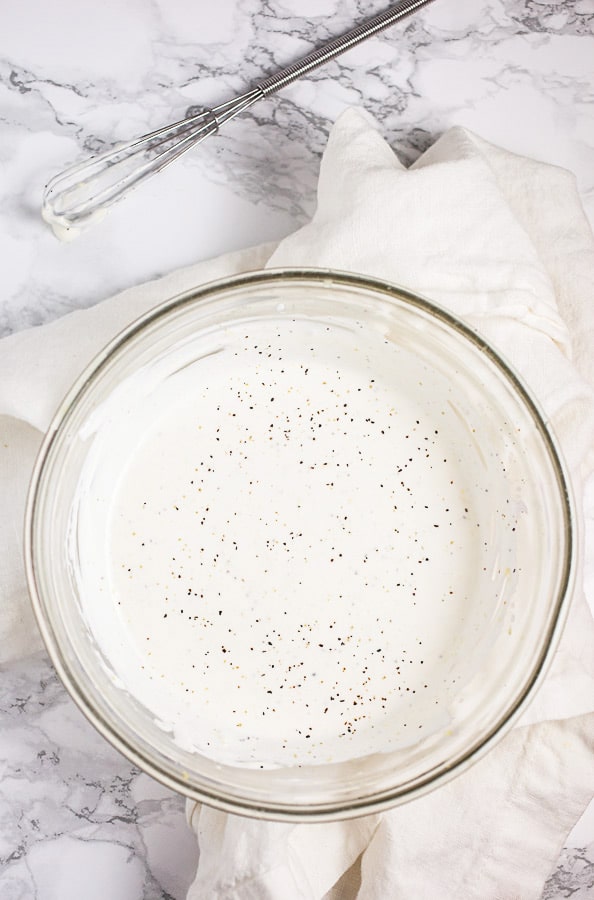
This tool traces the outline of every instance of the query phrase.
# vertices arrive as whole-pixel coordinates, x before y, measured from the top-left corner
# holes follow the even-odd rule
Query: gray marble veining
[[[6,260],[0,334],[41,322],[180,265],[253,242],[282,236],[304,221],[314,208],[317,168],[331,123],[346,105],[362,105],[376,117],[383,133],[405,162],[415,159],[450,123],[462,124],[512,149],[567,166],[576,172],[589,210],[594,200],[591,49],[594,13],[590,0],[524,3],[519,0],[441,0],[254,108],[184,158],[119,208],[89,237],[66,249],[58,247],[38,216],[42,186],[50,176],[74,160],[178,118],[192,105],[218,103],[384,4],[328,0],[316,3],[221,0],[215,16],[190,7],[172,7],[163,0],[138,0],[122,9],[111,0],[85,20],[72,0],[60,0],[60,14],[50,17],[40,0],[35,0],[29,15],[40,20],[38,29],[24,28],[16,4],[5,19],[0,37],[0,116],[3,122],[4,178],[0,211],[1,246]],[[108,271],[100,262],[109,256]]]
[[[167,897],[182,898],[193,875],[197,857],[196,842],[184,822],[183,801],[129,764],[96,733],[69,699],[46,657],[36,656],[5,670],[0,685],[0,757],[3,761],[0,782],[0,895],[4,900],[55,897],[65,900],[120,896],[133,900],[160,900]]]
[[[41,323],[172,269],[232,249],[282,237],[305,221],[314,209],[318,164],[333,120],[349,104],[367,108],[402,161],[412,162],[451,124],[461,124],[514,151],[565,166],[575,172],[587,212],[594,221],[594,2],[587,0],[437,0],[430,7],[250,110],[142,189],[75,244],[59,245],[38,216],[42,186],[55,173],[77,159],[183,116],[191,105],[219,103],[383,6],[382,0],[220,0],[214,8],[160,0],[106,1],[90,6],[70,0],[32,0],[5,8],[0,33],[0,257],[2,264],[0,335]],[[0,672],[0,897],[5,900],[183,899],[196,864],[197,846],[183,819],[183,802],[131,766],[98,736],[68,698],[45,657],[35,656]],[[543,900],[594,897],[594,827],[566,847],[544,890]]]

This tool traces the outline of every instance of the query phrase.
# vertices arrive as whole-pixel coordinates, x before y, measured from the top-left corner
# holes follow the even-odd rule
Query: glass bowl
[[[520,379],[482,337],[432,302],[389,284],[332,271],[262,271],[207,285],[166,302],[129,327],[97,357],[66,396],[48,432],[35,467],[26,523],[26,560],[30,590],[41,632],[58,673],[84,714],[115,747],[156,779],[183,794],[227,811],[280,820],[323,821],[369,813],[415,798],[467,768],[508,730],[542,679],[562,628],[574,567],[573,519],[566,473],[546,420]]]

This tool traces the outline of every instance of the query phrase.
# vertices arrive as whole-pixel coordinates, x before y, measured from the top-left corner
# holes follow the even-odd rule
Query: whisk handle
[[[382,12],[322,46],[298,61],[286,67],[269,77],[259,82],[256,86],[264,96],[270,95],[341,54],[375,34],[389,27],[396,22],[426,5],[433,0],[402,0]]]

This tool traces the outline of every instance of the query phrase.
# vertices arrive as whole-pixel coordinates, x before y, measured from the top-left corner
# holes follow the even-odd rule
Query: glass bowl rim
[[[54,413],[35,460],[26,503],[24,526],[25,569],[30,598],[37,623],[52,664],[70,696],[86,718],[104,738],[126,758],[163,785],[191,799],[231,813],[262,819],[292,822],[316,822],[333,821],[379,812],[422,796],[449,781],[479,760],[510,730],[536,693],[546,675],[565,625],[575,577],[577,546],[577,526],[571,482],[557,439],[540,405],[513,366],[477,331],[441,305],[405,288],[385,280],[338,270],[300,267],[257,270],[220,278],[189,289],[160,302],[126,326],[95,355],[75,380]],[[563,512],[565,550],[552,620],[522,691],[510,701],[500,719],[484,737],[473,743],[455,760],[444,764],[407,784],[356,800],[305,805],[245,800],[229,792],[200,789],[181,778],[122,736],[112,722],[102,715],[70,668],[53,628],[37,583],[34,534],[39,498],[47,462],[54,444],[67,425],[69,415],[103,371],[108,362],[148,326],[182,308],[208,299],[214,300],[229,289],[284,283],[310,283],[330,287],[334,285],[371,292],[404,302],[438,320],[474,345],[499,371],[510,384],[537,426],[555,472],[558,493]]]

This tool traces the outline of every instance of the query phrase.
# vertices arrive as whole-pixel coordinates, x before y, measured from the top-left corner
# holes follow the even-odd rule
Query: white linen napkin
[[[363,113],[347,110],[333,128],[321,166],[318,209],[311,223],[274,247],[260,247],[191,267],[43,327],[13,335],[0,343],[0,661],[23,655],[39,645],[27,601],[22,562],[21,525],[26,487],[35,451],[61,397],[85,364],[124,325],[163,299],[211,279],[264,266],[318,266],[344,269],[386,278],[428,296],[467,320],[504,353],[536,394],[562,445],[572,476],[580,521],[583,485],[594,469],[594,306],[594,242],[570,173],[507,153],[458,128],[452,129],[406,171]],[[592,796],[594,781],[594,627],[583,596],[581,571],[568,623],[545,684],[514,730],[468,772],[431,794],[388,813],[327,825],[291,825],[252,821],[188,803],[188,820],[198,835],[201,861],[187,900],[280,900],[333,898],[443,900],[536,900],[570,829]],[[594,595],[594,578],[590,561],[588,591]]]

